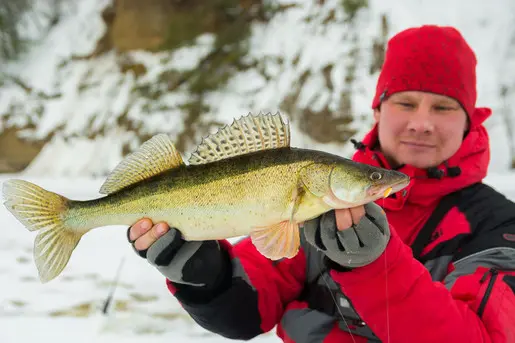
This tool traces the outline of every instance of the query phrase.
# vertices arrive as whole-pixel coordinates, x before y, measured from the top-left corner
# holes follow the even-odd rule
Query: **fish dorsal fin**
[[[289,125],[283,121],[280,113],[272,114],[271,113],[254,115],[250,113],[234,121],[231,125],[224,126],[215,133],[204,138],[197,148],[192,154],[188,161],[189,165],[195,165],[208,163],[227,158],[245,154],[257,151],[280,148],[290,146],[290,132]]]
[[[166,170],[173,169],[185,164],[182,157],[175,147],[169,136],[165,134],[159,134],[154,136],[145,142],[135,151],[122,160],[110,174],[100,189],[100,194],[110,194],[128,186],[156,175]]]

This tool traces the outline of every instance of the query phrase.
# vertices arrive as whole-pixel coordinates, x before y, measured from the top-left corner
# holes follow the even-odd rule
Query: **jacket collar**
[[[481,181],[486,176],[490,159],[489,139],[487,131],[482,124],[474,127],[469,131],[457,152],[445,162],[435,168],[427,169],[421,169],[406,165],[396,169],[410,176],[412,182],[404,189],[380,201],[381,206],[389,210],[401,210],[407,202],[424,206],[432,204],[448,194],[460,189]],[[372,129],[364,138],[362,142],[353,142],[357,149],[353,157],[355,161],[388,169],[392,169],[382,153],[376,149],[378,139],[377,124]]]

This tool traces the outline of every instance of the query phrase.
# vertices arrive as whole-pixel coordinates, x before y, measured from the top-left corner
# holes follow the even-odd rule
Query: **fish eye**
[[[382,174],[378,172],[373,172],[372,174],[371,172],[370,178],[371,180],[376,181],[381,179],[382,178]]]

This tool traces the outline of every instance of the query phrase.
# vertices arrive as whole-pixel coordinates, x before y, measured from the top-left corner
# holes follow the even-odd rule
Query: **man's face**
[[[467,125],[467,114],[455,99],[437,94],[415,91],[407,91],[393,94],[382,103],[379,110],[374,110],[374,117],[378,124],[379,139],[381,150],[392,165],[409,164],[418,168],[426,168],[438,165],[452,156],[460,147]]]

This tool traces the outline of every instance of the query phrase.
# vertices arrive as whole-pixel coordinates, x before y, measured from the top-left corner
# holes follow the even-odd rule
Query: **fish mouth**
[[[403,189],[408,186],[410,182],[410,177],[406,176],[397,181],[397,182],[385,185],[380,185],[372,186],[368,191],[368,195],[373,198],[386,198],[391,195]]]

